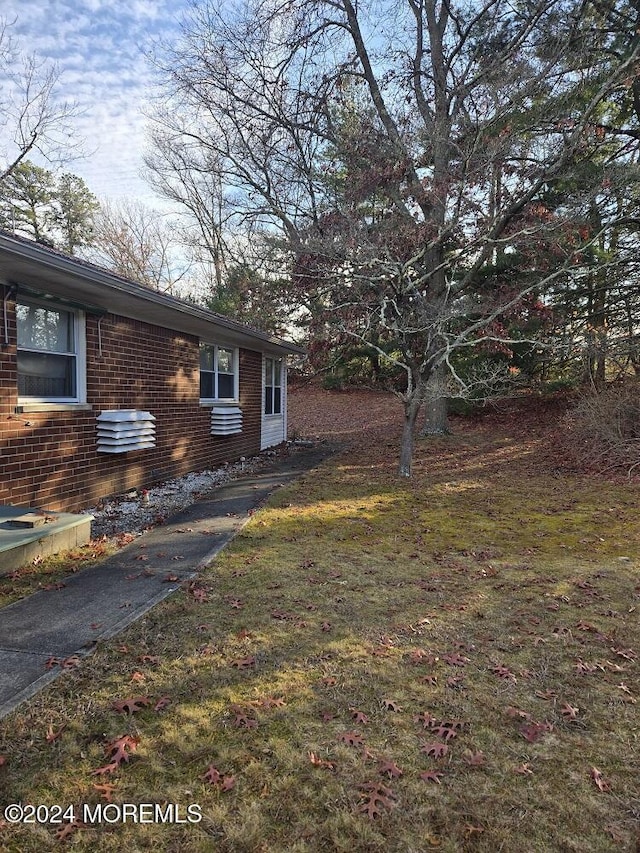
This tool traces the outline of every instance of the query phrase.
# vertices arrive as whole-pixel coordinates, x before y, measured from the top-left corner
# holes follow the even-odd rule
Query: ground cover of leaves
[[[155,803],[201,806],[200,823],[106,823],[99,826],[18,826],[0,823],[0,849],[11,851],[77,850],[250,851],[513,851],[636,851],[640,837],[640,781],[638,774],[640,539],[636,517],[637,487],[633,481],[585,474],[558,454],[558,411],[550,407],[511,408],[471,421],[455,420],[453,436],[417,442],[415,475],[409,482],[396,478],[398,423],[380,415],[377,398],[313,392],[299,409],[299,434],[310,431],[304,415],[321,402],[327,418],[319,433],[350,442],[343,452],[274,495],[205,573],[0,723],[0,789],[2,801],[41,804]]]

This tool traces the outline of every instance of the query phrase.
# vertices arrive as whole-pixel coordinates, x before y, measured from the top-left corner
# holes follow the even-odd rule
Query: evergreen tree
[[[69,254],[75,254],[78,249],[83,248],[91,244],[94,233],[94,217],[99,208],[98,202],[95,196],[90,192],[83,179],[73,174],[65,173],[59,177],[56,186],[54,204],[51,218],[57,234],[56,245]]]

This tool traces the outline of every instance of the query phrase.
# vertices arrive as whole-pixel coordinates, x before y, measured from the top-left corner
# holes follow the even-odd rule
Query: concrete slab
[[[0,673],[0,695],[11,696],[14,706],[30,698],[58,677],[60,673],[57,667],[53,669],[46,669],[46,663],[50,655],[42,653],[19,652],[3,649],[0,653],[3,663]]]
[[[39,556],[43,557],[76,547],[89,541],[92,516],[46,511],[31,508],[6,505],[0,505],[0,576],[29,563]],[[31,526],[18,524],[20,520],[29,517],[42,521]]]

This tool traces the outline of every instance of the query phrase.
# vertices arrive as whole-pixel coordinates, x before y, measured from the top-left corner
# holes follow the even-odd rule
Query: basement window
[[[84,312],[32,301],[19,300],[16,306],[17,340],[17,370],[18,402],[83,403],[86,397],[85,382],[85,363]]]

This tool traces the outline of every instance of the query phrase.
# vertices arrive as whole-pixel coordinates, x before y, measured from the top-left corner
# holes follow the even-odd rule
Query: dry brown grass
[[[635,485],[558,472],[546,454],[550,441],[542,423],[527,433],[513,416],[457,425],[455,436],[418,443],[415,479],[402,483],[395,476],[397,428],[387,420],[366,436],[354,413],[350,449],[276,494],[199,580],[200,595],[184,589],[0,724],[0,781],[4,802],[96,804],[105,793],[94,784],[112,783],[114,803],[199,803],[204,818],[197,824],[117,824],[78,828],[68,837],[71,850],[150,850],[229,853],[471,851],[518,853],[635,851],[640,837],[640,781],[638,777],[639,539]],[[0,848],[19,853],[57,849],[55,827],[0,826]],[[104,746],[125,733],[140,739],[131,760],[103,777],[91,774],[109,761]],[[136,696],[152,700],[131,716],[114,710],[112,702]],[[153,709],[163,696],[170,700],[162,710]]]

